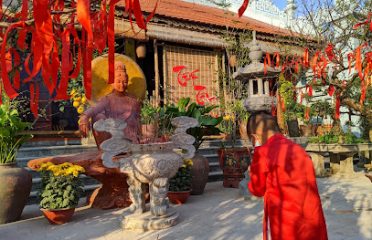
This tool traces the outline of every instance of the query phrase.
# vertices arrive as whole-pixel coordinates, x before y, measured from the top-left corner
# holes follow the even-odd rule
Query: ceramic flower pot
[[[206,185],[208,181],[209,171],[209,162],[207,158],[199,154],[194,154],[196,155],[192,158],[193,164],[192,169],[191,167],[192,183],[191,187],[192,189],[191,194],[194,195],[199,195],[203,193]]]
[[[189,197],[191,193],[191,190],[187,191],[182,191],[178,192],[168,191],[168,197],[171,203],[176,204],[184,204],[187,200]]]
[[[63,224],[69,221],[73,215],[75,210],[75,208],[69,208],[67,209],[61,209],[55,210],[45,209],[41,209],[42,212],[46,219],[52,224],[54,224],[58,225]]]
[[[30,173],[26,170],[22,168],[17,167],[15,163],[9,164],[0,164],[0,200],[1,204],[0,211],[0,224],[8,223],[19,220],[19,219],[26,204],[31,190],[32,182],[32,177]]]

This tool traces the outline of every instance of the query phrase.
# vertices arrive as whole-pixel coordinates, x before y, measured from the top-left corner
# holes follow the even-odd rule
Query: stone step
[[[223,180],[223,174],[222,170],[220,170],[218,171],[210,172],[208,178],[208,182],[212,182],[219,181]]]
[[[80,138],[77,138],[73,139],[55,139],[41,140],[39,141],[35,139],[31,141],[26,142],[21,146],[26,147],[36,147],[53,146],[57,146],[76,145],[82,145],[82,141]]]
[[[40,158],[46,156],[65,155],[84,152],[88,151],[97,150],[96,145],[66,145],[64,146],[56,146],[28,147],[24,147],[20,148],[17,154],[17,159],[30,158]]]

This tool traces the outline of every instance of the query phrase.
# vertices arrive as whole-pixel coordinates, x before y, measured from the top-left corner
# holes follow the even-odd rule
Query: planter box
[[[226,167],[223,170],[223,186],[226,187],[237,188],[239,187],[239,183],[244,177],[244,171],[242,168]]]
[[[244,173],[247,169],[249,165],[251,160],[251,156],[249,148],[243,147],[237,148],[222,148],[218,150],[219,162],[220,167],[223,171],[223,186],[226,187],[238,188],[240,182],[244,177]]]

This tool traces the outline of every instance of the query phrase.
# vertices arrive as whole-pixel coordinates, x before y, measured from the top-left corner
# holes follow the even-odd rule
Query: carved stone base
[[[324,177],[328,176],[328,174],[325,168],[325,163],[324,156],[318,153],[314,152],[309,152],[309,154],[312,160],[316,176],[317,177]]]
[[[168,228],[177,224],[177,218],[178,220],[179,214],[173,209],[168,207],[167,214],[163,216],[156,216],[152,215],[150,211],[140,214],[131,214],[129,215],[124,217],[121,224],[123,229],[130,230],[139,230],[143,231],[154,230],[158,230]]]

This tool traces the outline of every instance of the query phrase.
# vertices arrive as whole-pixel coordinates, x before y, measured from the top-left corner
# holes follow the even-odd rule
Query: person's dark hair
[[[255,134],[259,125],[264,123],[264,126],[263,126],[265,130],[271,130],[276,132],[280,132],[280,129],[277,122],[276,118],[274,117],[269,113],[265,111],[259,111],[261,112],[256,112],[252,113],[248,119],[247,126],[247,130],[248,134]]]

